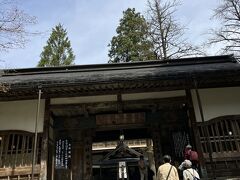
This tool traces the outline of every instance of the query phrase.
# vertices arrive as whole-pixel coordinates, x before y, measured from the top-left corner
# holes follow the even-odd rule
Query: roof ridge
[[[13,69],[6,69],[2,71],[5,72],[1,75],[3,76],[27,75],[38,74],[46,74],[59,73],[80,72],[99,71],[116,70],[133,69],[157,67],[181,66],[189,65],[202,64],[217,63],[232,62],[236,63],[238,61],[231,55],[224,55],[220,56],[210,56],[200,57],[190,58],[178,59],[170,60],[162,62],[158,60],[152,61],[137,62],[125,63],[103,64],[83,65],[67,66],[53,67],[35,68]]]

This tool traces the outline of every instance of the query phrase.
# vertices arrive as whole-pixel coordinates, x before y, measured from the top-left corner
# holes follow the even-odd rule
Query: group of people
[[[200,177],[197,170],[198,168],[198,156],[197,152],[192,150],[192,146],[188,144],[185,148],[184,153],[184,160],[178,168],[178,171],[175,166],[171,165],[171,158],[168,154],[163,157],[163,165],[162,165],[158,168],[156,180],[179,180],[179,172],[183,178],[183,180],[198,180],[201,178]],[[138,167],[136,171],[135,170],[134,180],[153,180],[154,172],[147,166],[145,161],[144,160],[143,156],[141,156],[139,161],[138,162]]]
[[[183,175],[183,180],[199,180],[200,178],[198,172],[197,173],[198,157],[197,152],[193,151],[191,145],[187,145],[184,152],[184,157],[185,159],[178,168],[182,173]],[[170,164],[171,162],[171,158],[169,155],[165,155],[163,158],[163,160],[164,164],[159,167],[157,173],[157,180],[179,180],[179,176],[177,168]]]

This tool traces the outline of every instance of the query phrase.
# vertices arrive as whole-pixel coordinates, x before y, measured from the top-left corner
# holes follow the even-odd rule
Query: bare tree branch
[[[212,29],[210,32],[211,36],[212,36],[209,40],[208,44],[212,45],[213,44],[224,43],[224,47],[222,49],[223,52],[235,52],[236,55],[240,53],[240,1],[238,0],[221,0],[221,2],[219,6],[214,10],[214,13],[213,18],[219,19],[220,20],[222,25],[219,29]]]
[[[27,26],[32,25],[36,23],[36,18],[32,16],[29,15],[22,10],[19,9],[14,2],[15,1],[5,0],[0,0],[0,51],[5,51],[9,49],[16,48],[23,48],[28,39],[26,38],[30,35],[36,34],[34,33],[29,32],[26,28]]]
[[[201,52],[199,47],[191,45],[184,37],[184,28],[178,23],[176,21],[173,17],[177,7],[180,3],[176,0],[163,2],[163,0],[148,0],[148,9],[147,13],[148,17],[148,21],[150,32],[150,36],[155,47],[155,52],[158,58],[162,60],[166,59],[182,57],[191,56],[202,55],[203,53]]]

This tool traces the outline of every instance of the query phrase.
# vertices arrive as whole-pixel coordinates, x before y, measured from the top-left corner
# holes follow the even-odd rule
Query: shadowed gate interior
[[[59,180],[63,179],[66,180],[70,179],[77,180],[85,180],[93,178],[95,180],[112,180],[121,179],[119,175],[119,165],[125,161],[127,179],[134,179],[134,175],[138,166],[139,157],[143,155],[150,168],[155,172],[157,167],[161,164],[161,158],[164,154],[168,154],[172,156],[173,163],[177,165],[183,160],[183,152],[185,145],[192,141],[190,138],[192,133],[189,129],[189,120],[187,112],[187,108],[185,104],[180,103],[170,107],[158,108],[152,108],[150,105],[148,109],[135,109],[130,111],[101,113],[95,114],[72,114],[64,117],[62,112],[52,109],[53,129],[53,151],[54,158],[49,157],[49,163],[53,165],[48,174],[53,178]],[[120,136],[124,136],[124,141],[120,140]]]

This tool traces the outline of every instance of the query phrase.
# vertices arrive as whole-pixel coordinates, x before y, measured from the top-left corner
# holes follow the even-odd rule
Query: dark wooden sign
[[[100,127],[103,126],[123,125],[138,124],[144,124],[145,122],[145,113],[123,113],[119,114],[111,114],[97,115],[96,118],[96,126]]]

